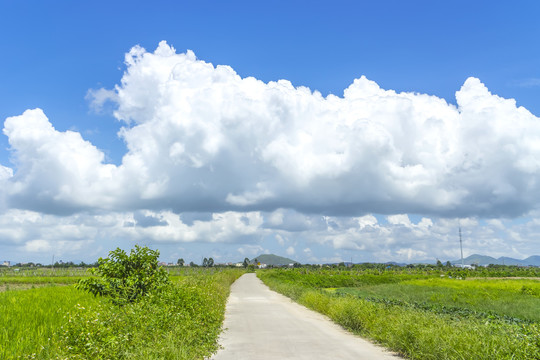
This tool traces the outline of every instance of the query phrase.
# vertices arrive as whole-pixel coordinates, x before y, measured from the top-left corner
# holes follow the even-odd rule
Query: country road
[[[359,337],[347,332],[324,316],[295,303],[286,297],[271,290],[258,279],[254,273],[242,275],[232,286],[227,305],[224,324],[225,330],[219,341],[222,347],[212,359],[217,360],[240,359],[304,359],[314,360],[318,359],[395,360],[400,358],[391,354]]]

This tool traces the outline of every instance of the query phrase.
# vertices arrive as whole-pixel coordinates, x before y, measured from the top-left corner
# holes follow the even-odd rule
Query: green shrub
[[[218,337],[220,333],[230,284],[239,276],[241,272],[225,271],[215,273],[205,272],[186,277],[165,287],[158,293],[151,293],[136,302],[128,303],[121,307],[105,302],[89,307],[80,305],[67,315],[59,336],[60,349],[64,349],[63,357],[74,359],[201,359],[208,357],[218,349]]]
[[[136,245],[131,251],[129,255],[123,250],[119,248],[110,252],[108,258],[99,258],[97,268],[93,268],[89,270],[90,274],[99,276],[82,279],[78,283],[77,288],[87,291],[95,295],[106,296],[110,297],[114,304],[121,305],[134,302],[143,296],[148,294],[152,291],[157,290],[169,283],[168,274],[164,269],[158,266],[159,251]]]

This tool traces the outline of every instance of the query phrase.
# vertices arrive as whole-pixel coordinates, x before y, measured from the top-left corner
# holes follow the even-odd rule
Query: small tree
[[[212,257],[210,257],[207,262],[207,266],[209,267],[213,267],[214,265],[214,261]]]
[[[158,266],[159,251],[136,245],[131,251],[129,255],[123,250],[119,248],[110,252],[108,258],[99,258],[97,263],[99,267],[90,269],[89,272],[98,276],[80,280],[77,286],[77,288],[87,291],[95,295],[105,296],[109,296],[115,304],[120,305],[133,302],[153,291],[169,283],[168,273],[163,268]]]
[[[183,267],[185,262],[183,258],[181,258],[177,260],[177,265],[181,266]]]
[[[203,267],[207,267],[208,265],[208,259],[205,257],[203,260],[202,265]]]
[[[246,268],[247,268],[250,262],[248,258],[246,257],[243,262],[243,267]]]

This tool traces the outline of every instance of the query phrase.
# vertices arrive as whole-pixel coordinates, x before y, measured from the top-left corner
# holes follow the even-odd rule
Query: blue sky
[[[268,252],[291,256],[305,263],[355,259],[359,261],[407,261],[455,258],[455,225],[460,217],[469,241],[469,252],[522,257],[540,253],[537,237],[537,194],[538,170],[535,162],[540,91],[538,3],[534,2],[481,1],[471,2],[394,1],[276,2],[255,5],[251,2],[131,2],[5,1],[0,4],[0,80],[0,119],[4,120],[38,107],[43,113],[17,117],[0,136],[0,165],[6,168],[1,198],[0,258],[15,261],[48,261],[54,254],[69,260],[92,260],[118,245],[128,247],[139,241],[160,249],[165,261],[180,257],[197,261],[204,255],[230,262]],[[191,49],[197,58],[185,68],[201,62],[230,66],[241,78],[252,77],[266,84],[282,79],[290,81],[293,87],[267,87],[280,94],[276,104],[263,94],[257,98],[266,114],[251,113],[242,97],[252,91],[227,74],[225,92],[235,87],[243,89],[227,102],[213,102],[212,114],[232,108],[230,116],[241,124],[252,121],[264,127],[277,113],[296,125],[266,138],[249,125],[233,132],[222,123],[202,113],[183,114],[182,100],[193,106],[201,99],[181,97],[186,92],[142,97],[143,89],[157,90],[142,78],[128,82],[127,69],[174,71],[163,56],[128,67],[123,58],[137,44],[153,55],[162,40],[178,56]],[[310,95],[304,100],[319,110],[309,114],[294,106],[300,86],[342,98],[345,89],[365,75],[355,93],[357,97],[370,96],[379,107],[369,111],[361,104],[333,105]],[[203,138],[186,138],[187,128],[175,139],[145,136],[144,124],[154,129],[182,116],[222,130],[196,125]],[[145,155],[145,145],[170,141],[167,156],[180,155],[192,162],[170,162]],[[142,156],[136,163],[150,173],[143,177],[122,158],[129,153]],[[383,90],[419,94],[398,99],[371,89],[370,80]],[[432,133],[426,121],[442,112],[443,130]],[[328,116],[342,117],[345,131],[328,129]],[[366,168],[364,157],[394,165],[384,169]],[[147,118],[134,119],[133,110],[164,108]],[[379,129],[393,149],[373,148]],[[163,179],[187,181],[180,192],[163,183]],[[80,157],[67,161],[63,151],[74,153],[88,145],[94,148],[81,151]],[[76,162],[89,163],[84,174],[70,172]],[[39,144],[30,135],[33,129],[51,138]],[[525,115],[503,99],[513,99],[530,113]],[[440,154],[432,159],[415,155],[418,150]],[[93,97],[100,88],[108,101],[104,103]],[[449,103],[445,106],[420,94],[432,95]],[[109,175],[108,181],[93,175],[91,170]],[[81,140],[65,135],[67,130],[80,134]],[[205,144],[202,150],[189,144],[201,140]],[[461,105],[455,95],[464,86]],[[455,131],[455,141],[443,135]],[[412,108],[403,108],[404,101],[415,104]],[[162,235],[169,231],[187,236]],[[476,120],[474,129],[462,130]],[[173,135],[179,128],[163,129]],[[129,134],[119,138],[121,127]],[[396,133],[396,123],[405,130]]]

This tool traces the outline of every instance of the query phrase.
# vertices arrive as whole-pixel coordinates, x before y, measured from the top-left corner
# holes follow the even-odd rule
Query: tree
[[[438,259],[437,260],[436,265],[438,268],[442,268],[443,266],[442,262]]]
[[[202,263],[203,268],[204,267],[207,267],[208,265],[208,259],[205,257]]]
[[[159,251],[136,245],[134,249],[131,249],[129,256],[124,250],[118,248],[110,252],[108,258],[99,258],[98,262],[98,267],[90,269],[89,272],[98,276],[80,280],[77,286],[77,288],[87,291],[95,295],[110,297],[113,303],[119,305],[134,302],[153,291],[158,290],[169,283],[168,273],[163,268],[158,266]]]
[[[209,267],[213,267],[214,265],[214,261],[212,257],[210,257],[207,262],[207,266]]]
[[[177,261],[177,265],[181,266],[183,267],[185,262],[183,258],[179,258]]]
[[[250,262],[248,258],[246,257],[243,262],[243,267],[246,268],[247,268]]]

